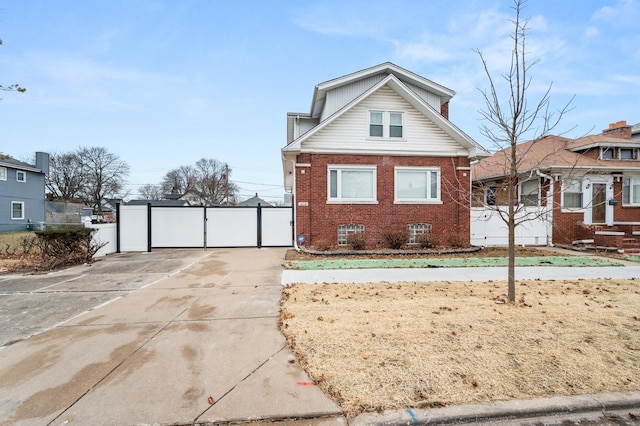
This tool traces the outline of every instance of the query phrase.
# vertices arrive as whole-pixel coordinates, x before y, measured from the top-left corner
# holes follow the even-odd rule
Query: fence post
[[[257,210],[257,247],[260,249],[262,246],[262,208],[260,203],[258,203]]]
[[[120,204],[118,201],[116,204],[116,253],[121,253],[120,244]]]
[[[151,212],[152,210],[150,201],[148,204],[147,202],[147,250],[148,252],[152,252],[152,234],[151,236],[152,231],[151,216],[152,216]]]
[[[207,213],[207,205],[203,206],[204,212],[204,249],[206,252],[207,248],[207,220],[208,222]]]

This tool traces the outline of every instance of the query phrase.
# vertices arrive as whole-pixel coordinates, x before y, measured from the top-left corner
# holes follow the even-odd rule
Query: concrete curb
[[[419,409],[411,409],[392,411],[386,411],[382,413],[363,413],[348,423],[352,426],[370,426],[421,425],[466,423],[482,421],[520,419],[561,414],[575,414],[599,411],[610,411],[624,409],[640,409],[640,390],[630,392],[607,393],[572,396],[563,396],[526,400],[518,400],[490,402],[455,406],[425,410]]]

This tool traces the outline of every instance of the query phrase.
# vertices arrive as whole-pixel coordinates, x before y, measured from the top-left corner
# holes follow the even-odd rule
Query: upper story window
[[[376,112],[372,111],[370,114],[369,136],[374,137],[383,137],[383,112]]]
[[[520,204],[527,206],[538,206],[539,195],[538,188],[538,181],[539,180],[535,179],[525,181],[520,184]]]
[[[562,207],[566,209],[583,209],[583,200],[582,181],[578,179],[569,179],[562,182]]]
[[[634,148],[628,148],[602,147],[600,154],[600,159],[605,160],[638,160],[638,149]]]
[[[376,166],[340,165],[328,165],[328,202],[347,203],[372,203],[377,201],[376,196]]]
[[[404,134],[404,112],[374,111],[369,111],[369,137],[382,138],[403,138]]]
[[[19,182],[26,182],[26,172],[24,171],[19,170],[17,171],[16,172],[16,180]]]
[[[601,148],[601,154],[600,158],[603,159],[613,159],[614,157],[614,149],[612,148]]]
[[[7,171],[6,167],[0,167],[0,180],[5,181],[6,181],[7,177]]]
[[[619,153],[619,158],[622,160],[631,160],[636,159],[636,153],[634,149],[630,148],[620,148]]]
[[[440,202],[440,172],[439,168],[410,167],[395,167],[395,202],[400,203]]]

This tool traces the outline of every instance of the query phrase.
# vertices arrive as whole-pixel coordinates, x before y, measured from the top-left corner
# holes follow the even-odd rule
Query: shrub
[[[407,242],[409,238],[409,234],[408,230],[387,230],[382,232],[382,236],[386,246],[392,249],[397,250],[402,248]]]
[[[449,233],[448,238],[448,242],[451,247],[456,248],[460,248],[467,247],[469,244],[468,237],[461,232],[456,229]]]
[[[331,247],[327,239],[321,239],[317,241],[314,247],[316,251],[328,251]]]
[[[44,231],[40,231],[36,232],[37,239],[36,244],[40,251],[42,260],[41,268],[46,269],[52,269],[58,267],[67,265],[80,264],[90,262],[95,254],[105,244],[97,244],[92,239],[92,235],[96,230],[79,226],[78,227],[50,228]]]
[[[352,233],[354,234],[349,234],[347,237],[347,244],[349,245],[351,249],[356,250],[364,250],[366,247],[366,237],[364,233]]]
[[[431,233],[430,232],[426,232],[421,234],[416,235],[416,241],[422,249],[423,248],[433,248],[435,244],[434,245],[434,240]]]

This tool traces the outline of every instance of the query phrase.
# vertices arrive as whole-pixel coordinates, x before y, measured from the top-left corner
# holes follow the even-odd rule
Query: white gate
[[[204,209],[201,207],[151,207],[151,246],[156,248],[187,247],[204,247]]]
[[[126,206],[118,207],[118,215],[116,251],[149,251],[153,248],[258,247],[273,246],[289,247],[293,245],[293,226],[292,207],[176,207]]]
[[[471,244],[477,246],[504,246],[508,245],[508,226],[501,218],[498,212],[492,209],[480,208],[471,208],[470,226],[471,232]],[[528,207],[521,210],[516,217],[517,220],[527,219],[515,228],[515,245],[522,245],[545,246],[551,242],[551,220],[550,213],[541,211],[539,207]],[[506,212],[506,207],[499,207]]]

